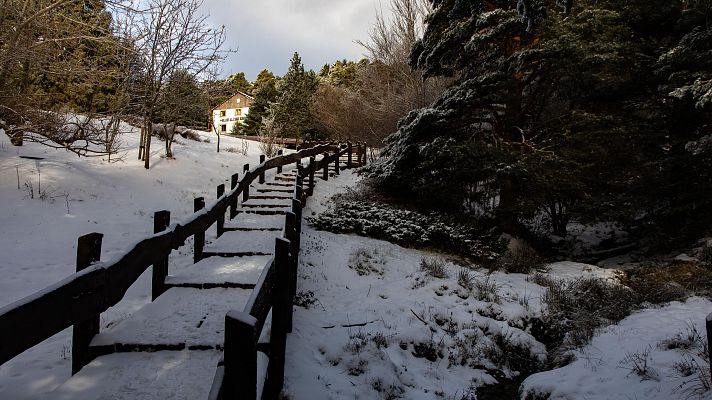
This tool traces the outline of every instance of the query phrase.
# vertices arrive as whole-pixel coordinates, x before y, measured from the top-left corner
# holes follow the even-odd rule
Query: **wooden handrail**
[[[305,176],[312,176],[317,169],[327,169],[329,164],[333,162],[338,170],[338,157],[352,152],[352,146],[348,146],[343,149],[333,149],[334,153],[327,156],[316,162],[312,156],[308,167],[303,167],[299,161],[298,167],[297,182],[292,200],[292,211],[287,213],[282,237],[276,240],[275,256],[262,273],[242,312],[231,311],[226,317],[226,326],[234,327],[225,331],[225,346],[224,361],[218,364],[208,400],[217,400],[224,398],[239,398],[252,399],[259,395],[264,399],[277,399],[283,385],[285,357],[286,334],[292,331],[292,307],[296,292],[296,281],[301,228],[302,206],[306,193],[303,187]],[[261,344],[256,343],[261,334],[270,309],[272,313],[272,323],[269,346],[269,363],[267,369],[267,378],[265,382],[258,382],[255,378],[258,374],[256,361]],[[264,391],[260,393],[256,387],[263,387]],[[313,155],[324,154],[317,150]],[[240,352],[228,349],[240,349]]]
[[[39,343],[69,327],[97,315],[118,303],[124,296],[129,287],[151,266],[164,260],[172,251],[182,246],[189,237],[204,232],[218,220],[242,193],[248,190],[251,183],[263,173],[277,167],[299,162],[303,159],[334,150],[333,154],[306,168],[322,168],[347,151],[336,146],[324,144],[267,160],[246,173],[235,187],[201,210],[165,230],[135,243],[126,253],[109,261],[95,264],[27,297],[0,308],[0,365]]]

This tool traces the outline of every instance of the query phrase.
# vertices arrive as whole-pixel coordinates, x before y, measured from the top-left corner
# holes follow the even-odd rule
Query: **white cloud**
[[[245,0],[235,1],[205,0],[204,8],[211,15],[210,20],[216,25],[225,25],[228,36],[228,46],[239,49],[237,53],[229,57],[222,70],[226,74],[242,71],[246,73],[248,79],[252,80],[262,68],[266,68],[280,75],[286,72],[291,56],[295,50],[299,53],[306,68],[318,69],[324,64],[343,58],[356,60],[362,57],[364,50],[353,41],[357,39],[366,40],[369,25],[375,20],[376,9],[381,7],[378,0]]]

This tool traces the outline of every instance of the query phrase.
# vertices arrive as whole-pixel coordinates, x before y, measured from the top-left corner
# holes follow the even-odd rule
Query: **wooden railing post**
[[[355,147],[355,158],[356,156],[355,165],[356,167],[360,167],[361,165],[361,144],[362,143],[358,142]]]
[[[365,142],[363,142],[362,145],[362,161],[360,165],[364,167],[367,163],[367,147]]]
[[[301,238],[301,226],[302,208],[302,204],[300,200],[294,199],[292,201],[292,211],[295,215],[293,246],[294,252],[292,253],[293,269],[293,283],[291,295],[293,300],[296,296],[297,280],[297,274],[299,262],[299,257]]]
[[[259,179],[259,183],[261,184],[265,183],[265,173],[264,171],[260,174]],[[259,159],[260,164],[264,163],[266,159],[266,155],[262,154]]]
[[[159,297],[159,296],[166,291],[165,282],[168,272],[168,255],[166,257],[153,264],[152,271],[152,301]],[[165,231],[170,226],[170,211],[162,210],[154,213],[154,234]]]
[[[286,344],[286,339],[288,318],[287,314],[292,312],[292,302],[289,294],[290,270],[290,242],[282,238],[277,238],[275,249],[275,267],[276,279],[272,312],[271,341],[268,370],[267,374],[268,378],[265,384],[266,398],[271,399],[277,399],[283,386],[284,380],[284,371]]]
[[[203,257],[203,252],[205,241],[205,231],[198,233],[194,234],[194,263],[199,262]],[[205,208],[205,201],[203,197],[199,197],[194,199],[194,212],[197,212]]]
[[[99,333],[100,325],[100,315],[98,314],[86,320],[73,325],[72,338],[72,375],[76,374],[81,368],[91,361],[91,357],[89,345],[94,336]],[[99,233],[91,233],[78,238],[77,248],[76,271],[78,272],[88,268],[91,264],[100,260],[103,234]]]
[[[340,152],[341,148],[339,147],[337,147],[337,151],[335,155],[335,162],[334,160],[335,166],[335,173],[336,175],[340,175]]]
[[[218,237],[222,236],[224,232],[225,217],[225,213],[223,211],[218,217],[216,222],[217,236]],[[216,191],[217,199],[220,199],[225,193],[225,186],[224,184],[220,184],[219,186],[218,184]]]
[[[257,347],[258,333],[256,329],[257,319],[245,312],[229,311],[225,318],[224,368],[224,374],[222,394],[222,399],[230,400],[235,399],[257,399]]]
[[[314,195],[313,194],[315,183],[315,174],[316,164],[315,157],[311,156],[313,157],[310,157],[309,166],[309,179],[308,196]]]
[[[248,200],[249,196],[249,185],[246,186],[243,192],[243,197],[242,201],[244,202]],[[244,173],[243,180],[249,171],[249,164],[244,164],[243,169],[243,175]]]
[[[230,203],[230,219],[232,219],[236,217],[237,213],[237,207],[238,197],[236,193],[231,200]],[[239,175],[240,174],[236,173],[231,176],[231,190],[233,190],[237,187],[239,179]]]
[[[293,302],[296,292],[296,264],[294,263],[295,255],[298,251],[296,240],[296,214],[293,212],[286,212],[285,233],[285,237],[290,243],[290,263],[289,267],[290,271],[290,277],[288,289],[290,301]],[[293,319],[291,310],[286,316],[287,321],[286,326],[287,332],[292,332],[292,327]]]
[[[353,160],[353,156],[351,153],[353,150],[354,149],[353,144],[352,145],[350,141],[346,146],[347,150],[346,163],[346,168],[353,168],[352,164],[351,166],[351,161]]]
[[[283,169],[282,165],[279,165],[277,168],[277,173],[282,173],[282,169]],[[283,150],[279,150],[278,149],[277,156],[282,156],[283,154]]]
[[[329,156],[328,152],[325,152],[323,155],[323,174],[322,179],[326,181],[328,181],[329,176],[328,169],[329,164],[328,161],[328,156]]]
[[[295,194],[296,198],[297,199],[301,202],[303,202],[305,197],[303,188],[301,183],[299,182],[298,181],[296,188]]]
[[[712,349],[712,313],[711,313],[707,315],[706,320],[706,329],[707,335],[708,349]],[[712,375],[712,357],[710,357],[710,372]]]

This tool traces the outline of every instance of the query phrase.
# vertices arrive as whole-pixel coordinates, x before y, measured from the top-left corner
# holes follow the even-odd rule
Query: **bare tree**
[[[113,82],[118,77],[125,75],[122,63],[113,56],[120,54],[121,44],[113,33],[111,18],[112,13],[129,9],[120,1],[38,0],[1,0],[0,5],[0,101],[0,127],[19,145],[24,139],[66,149],[80,155],[111,155],[116,149],[116,137],[111,135],[107,137],[101,126],[107,114],[90,112],[95,108],[93,89],[98,88],[100,93],[106,86],[106,82]],[[83,92],[87,114],[79,120],[68,120],[67,112],[56,112],[67,96],[66,91],[52,92],[38,91],[34,81],[39,79],[72,87],[74,94]],[[107,109],[107,101],[104,95],[101,107]]]
[[[333,86],[329,84],[321,84],[318,88],[314,96],[314,113],[317,120],[323,129],[330,133],[330,138],[342,141],[355,141],[363,139],[363,133],[368,130],[368,125],[367,120],[373,116],[366,116],[361,112],[366,106],[357,92],[341,87]],[[354,112],[354,110],[359,110],[359,112]]]
[[[260,130],[258,148],[268,157],[272,157],[277,154],[279,147],[277,141],[278,132],[280,131],[279,126],[275,119],[274,113],[270,112],[268,116],[263,118]]]
[[[382,12],[377,14],[376,20],[369,30],[369,41],[356,41],[366,49],[369,59],[369,63],[359,63],[357,70],[357,83],[354,91],[322,84],[315,96],[314,105],[316,117],[322,127],[333,136],[343,140],[355,140],[367,142],[370,147],[380,147],[384,138],[397,130],[398,121],[412,110],[428,106],[436,99],[449,84],[450,80],[442,78],[422,79],[420,71],[411,70],[408,61],[411,48],[422,35],[425,27],[424,21],[430,10],[430,4],[425,0],[391,0],[391,18],[386,18]]]
[[[32,130],[22,132],[24,140],[39,143],[54,148],[65,149],[81,157],[99,157],[108,156],[111,162],[111,156],[119,151],[120,145],[120,119],[114,115],[96,114],[82,115],[65,113],[36,111],[32,120],[36,121],[32,126]]]
[[[370,60],[379,62],[389,65],[403,65],[407,67],[408,58],[411,48],[422,35],[425,28],[424,20],[432,9],[430,3],[426,0],[391,0],[391,18],[387,19],[382,12],[377,13],[376,20],[369,30],[369,41],[365,42],[359,40],[356,42],[366,49]]]
[[[147,0],[148,7],[137,15],[133,25],[136,29],[132,32],[138,56],[141,61],[140,104],[144,127],[151,127],[154,121],[159,98],[162,90],[174,72],[180,70],[193,77],[206,77],[212,75],[217,64],[224,59],[226,52],[221,49],[225,39],[224,27],[213,29],[207,22],[207,16],[199,14],[202,0]],[[143,147],[139,152],[139,158],[143,158],[145,169],[149,168],[151,136],[150,130],[145,130],[142,139]]]

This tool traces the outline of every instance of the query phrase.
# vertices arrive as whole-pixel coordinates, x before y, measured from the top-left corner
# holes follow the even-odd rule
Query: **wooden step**
[[[186,400],[207,399],[218,363],[222,356],[222,351],[166,351],[112,354],[97,358],[60,386],[46,398],[56,400],[102,400],[111,399],[134,400],[159,399]]]
[[[277,230],[281,231],[285,224],[285,218],[281,215],[262,215],[247,213],[240,213],[233,220],[226,221],[225,226],[226,231],[229,230]]]
[[[287,187],[293,187],[296,186],[292,183],[271,182],[267,182],[263,184],[267,186]]]
[[[284,208],[286,209],[238,209],[237,212],[242,213],[262,215],[286,215],[287,212],[291,211],[291,209]]]
[[[243,308],[251,294],[252,290],[230,288],[198,289],[192,288],[172,287],[151,303],[147,304],[126,318],[119,321],[94,337],[91,344],[92,350],[98,354],[108,354],[118,352],[145,351],[157,351],[171,349],[221,349],[224,341],[224,318],[227,311]]]
[[[256,191],[260,193],[278,192],[279,193],[293,193],[295,189],[290,189],[272,188],[257,188]]]
[[[168,287],[189,287],[203,289],[220,288],[237,288],[250,289],[254,288],[264,268],[272,263],[273,258],[270,254],[266,256],[224,257],[208,257],[174,274],[167,277],[165,282]]]
[[[249,198],[251,200],[255,199],[258,200],[291,200],[293,196],[287,195],[281,194],[283,195],[274,194],[270,194],[272,195],[250,195]]]
[[[273,254],[275,246],[275,239],[282,236],[282,231],[255,231],[249,232],[235,231],[225,232],[225,233],[204,247],[204,252],[209,255],[226,254],[236,254],[241,253],[258,255],[265,254]]]
[[[246,202],[241,203],[241,208],[291,208],[292,203],[291,199],[279,199],[281,200],[273,199],[269,200],[255,199],[250,199]]]

